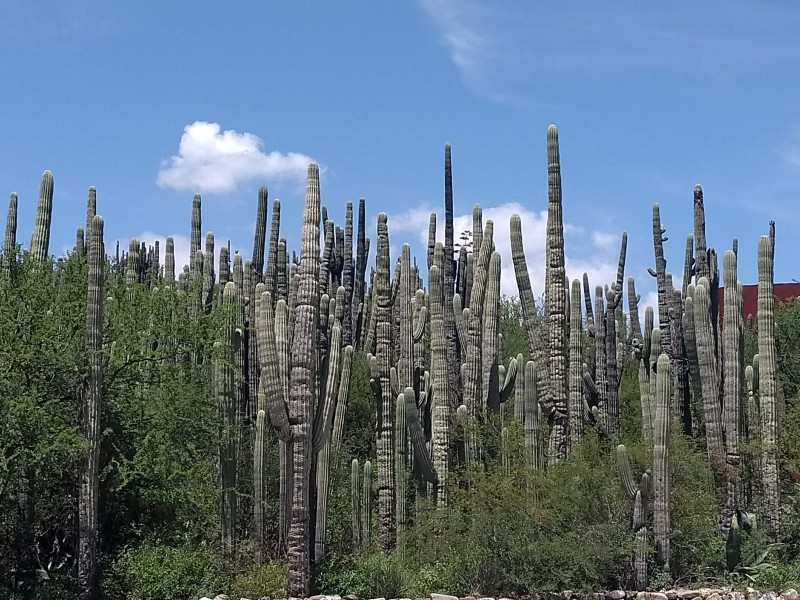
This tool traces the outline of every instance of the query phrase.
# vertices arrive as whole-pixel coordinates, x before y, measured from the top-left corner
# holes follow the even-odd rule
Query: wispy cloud
[[[96,0],[61,0],[57,2],[0,2],[0,32],[8,39],[28,42],[47,39],[104,34],[110,29],[109,21],[105,15],[106,9],[103,3]]]
[[[221,131],[220,124],[201,121],[197,121],[185,127],[179,144],[178,153],[163,163],[157,179],[159,186],[198,192],[224,193],[234,190],[240,183],[257,178],[288,179],[304,181],[308,164],[314,160],[307,155],[295,152],[282,153],[278,151],[262,152],[262,140],[252,133],[229,130]]]
[[[441,30],[442,40],[450,54],[451,58],[465,76],[472,78],[479,77],[482,70],[482,63],[490,52],[489,39],[483,34],[478,32],[474,23],[478,7],[472,1],[455,2],[448,0],[421,0],[421,5]]]
[[[683,10],[675,10],[675,6],[656,8],[632,2],[609,4],[518,2],[491,3],[478,0],[419,0],[420,6],[435,26],[452,60],[467,84],[475,91],[494,100],[507,101],[527,86],[535,85],[537,90],[547,83],[541,77],[555,73],[617,73],[627,76],[638,71],[699,75],[716,78],[740,74],[742,69],[775,68],[800,62],[800,48],[796,45],[795,33],[800,24],[800,13],[793,9],[746,0],[712,1],[701,6],[685,0]]]

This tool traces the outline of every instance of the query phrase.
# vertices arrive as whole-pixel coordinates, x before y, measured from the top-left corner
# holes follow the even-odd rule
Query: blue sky
[[[203,228],[250,256],[257,187],[265,184],[283,203],[283,233],[296,248],[305,162],[316,159],[323,168],[322,195],[334,218],[343,221],[344,203],[365,196],[371,223],[379,210],[388,212],[393,249],[408,240],[420,256],[429,210],[442,211],[443,144],[452,143],[456,212],[467,216],[476,201],[496,220],[498,247],[506,253],[509,215],[520,211],[535,285],[541,292],[546,177],[545,134],[549,122],[560,126],[568,271],[573,278],[588,269],[595,284],[611,280],[620,232],[629,232],[629,265],[646,297],[653,286],[645,271],[652,263],[651,204],[659,201],[668,234],[668,268],[680,276],[685,235],[691,230],[693,184],[701,183],[705,190],[709,242],[721,250],[740,238],[740,280],[755,282],[757,237],[777,220],[776,281],[797,277],[800,176],[800,7],[795,2],[551,3],[527,1],[423,0],[404,2],[144,2],[77,0],[27,2],[0,0],[0,193],[20,196],[19,240],[29,241],[40,174],[50,168],[56,177],[52,248],[58,252],[73,244],[75,228],[83,223],[87,187],[97,186],[99,212],[105,217],[107,240],[173,235],[188,238],[192,192],[203,193]],[[506,259],[503,291],[514,293],[514,279]]]

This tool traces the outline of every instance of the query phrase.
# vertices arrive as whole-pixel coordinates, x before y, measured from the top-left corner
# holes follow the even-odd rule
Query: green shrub
[[[204,595],[213,595],[226,591],[230,584],[228,570],[223,560],[214,551],[151,545],[146,545],[125,552],[112,566],[104,585],[105,596],[109,598],[132,600],[187,600]]]
[[[315,579],[315,588],[321,593],[357,596],[363,598],[373,598],[378,597],[395,598],[402,597],[408,588],[406,584],[408,577],[403,567],[392,554],[370,553],[366,554],[328,557],[319,570]]]
[[[253,569],[246,573],[238,576],[233,583],[233,594],[237,597],[258,597],[265,596],[282,598],[286,596],[286,591],[288,579],[288,566],[281,563],[270,563]]]
[[[415,574],[425,573],[431,584],[456,594],[470,593],[487,595],[563,589],[588,590],[617,586],[628,578],[633,539],[629,524],[629,505],[616,474],[611,451],[594,433],[588,432],[584,442],[566,459],[544,474],[530,474],[520,467],[509,478],[498,469],[473,469],[452,472],[448,511],[443,512],[433,507],[417,511],[415,525],[409,529],[406,541],[407,569]],[[420,593],[430,593],[431,589],[419,589]]]

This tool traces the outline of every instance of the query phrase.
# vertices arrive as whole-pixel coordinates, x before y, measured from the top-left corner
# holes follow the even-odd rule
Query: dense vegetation
[[[455,253],[452,226],[452,177],[448,147],[445,168],[446,244],[436,244],[433,219],[426,286],[405,246],[391,278],[386,216],[379,217],[374,272],[368,276],[363,200],[354,230],[352,206],[348,205],[344,228],[336,228],[319,202],[318,171],[310,167],[301,255],[295,263],[279,235],[280,205],[274,204],[266,260],[267,194],[259,193],[255,241],[251,261],[223,247],[215,273],[213,235],[201,251],[201,201],[192,202],[192,264],[177,276],[170,240],[162,266],[158,250],[132,241],[127,253],[106,256],[94,190],[90,190],[87,221],[70,255],[52,260],[48,251],[53,182],[45,173],[31,245],[24,249],[16,241],[16,195],[11,197],[0,281],[0,591],[30,598],[189,598],[221,592],[256,597],[321,591],[370,597],[422,596],[434,591],[483,594],[717,583],[779,587],[800,583],[800,305],[792,302],[775,309],[759,304],[759,319],[746,327],[740,299],[726,296],[724,317],[712,311],[720,275],[698,227],[688,253],[684,289],[674,288],[663,263],[663,230],[655,207],[654,238],[662,330],[654,329],[652,309],[640,324],[636,292],[629,282],[627,317],[622,308],[625,241],[617,280],[593,298],[587,281],[565,285],[557,138],[552,127],[549,136],[550,183],[546,301],[533,304],[517,219],[511,225],[520,298],[499,296],[499,254],[493,252],[493,228],[476,209],[475,226]],[[761,240],[760,284],[770,292],[774,234]],[[735,252],[724,258],[725,291],[736,291]],[[777,349],[775,390],[770,390],[768,348]],[[777,466],[775,504],[767,471],[771,460]],[[774,437],[767,422],[774,393]],[[710,402],[705,384],[717,377]]]

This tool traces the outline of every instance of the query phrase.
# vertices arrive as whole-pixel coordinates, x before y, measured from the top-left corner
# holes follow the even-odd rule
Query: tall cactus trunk
[[[88,258],[89,270],[85,343],[88,356],[89,372],[83,387],[81,414],[81,428],[89,446],[80,463],[78,514],[79,527],[77,573],[79,597],[84,600],[96,597],[99,489],[100,423],[102,392],[102,363],[101,356],[103,336],[103,283],[105,268],[105,257],[103,242],[103,219],[96,215],[92,220],[88,248]]]
[[[656,372],[655,410],[653,456],[653,507],[654,515],[653,520],[654,538],[658,563],[668,572],[670,568],[670,508],[669,504],[670,488],[669,463],[669,444],[671,415],[670,406],[672,377],[669,357],[665,354],[661,354],[658,358]]]
[[[450,399],[452,408],[456,407],[461,398],[463,386],[460,375],[460,352],[455,320],[456,316],[453,310],[454,282],[454,243],[452,162],[450,144],[445,144],[444,182],[445,218],[445,232],[443,278],[444,311],[443,316],[446,341],[446,350],[449,388],[451,392]]]
[[[49,255],[49,249],[50,233],[52,214],[53,190],[53,174],[48,170],[43,173],[40,186],[35,225],[31,240],[30,250],[33,258],[38,261],[44,261]]]
[[[548,129],[547,136],[548,166],[548,220],[547,237],[548,259],[548,276],[547,285],[549,361],[550,369],[550,396],[547,400],[550,421],[552,425],[550,439],[548,460],[551,464],[566,457],[568,449],[568,430],[569,426],[567,406],[568,400],[567,367],[567,319],[562,194],[558,131],[552,124]]]
[[[376,380],[378,396],[376,399],[378,410],[376,433],[377,454],[378,532],[380,548],[385,551],[393,548],[395,540],[395,498],[394,437],[395,399],[390,384],[391,346],[393,324],[391,312],[391,286],[389,278],[389,241],[386,213],[381,213],[378,217],[377,230],[377,265],[374,281],[374,300],[377,376]]]
[[[758,343],[759,370],[758,378],[761,425],[763,511],[765,524],[765,531],[770,541],[777,542],[780,536],[781,516],[779,474],[777,451],[779,429],[777,405],[776,364],[773,277],[774,279],[772,242],[769,236],[761,236],[758,248]]]
[[[319,267],[320,259],[320,204],[319,167],[312,163],[308,169],[305,203],[302,226],[302,244],[299,271],[299,283],[295,309],[294,332],[291,351],[291,382],[289,408],[289,420],[292,424],[293,438],[292,445],[293,475],[291,520],[288,541],[289,577],[288,594],[295,597],[308,597],[310,590],[310,510],[311,438],[314,418],[316,379],[316,359],[314,350],[320,301]]]
[[[17,239],[18,203],[17,193],[13,192],[10,195],[8,208],[4,242],[3,250],[5,262],[7,266],[16,253]]]

